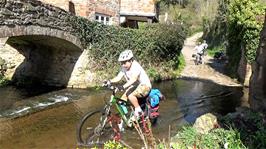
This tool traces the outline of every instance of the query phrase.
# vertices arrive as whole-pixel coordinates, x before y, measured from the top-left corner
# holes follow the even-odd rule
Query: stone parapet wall
[[[46,4],[44,4],[39,1],[34,1],[18,0],[16,1],[6,1],[0,8],[0,24],[1,26],[5,25],[7,26],[22,25],[26,26],[29,25],[36,25],[45,27],[49,27],[55,29],[55,28],[61,30],[70,32],[74,33],[76,32],[73,26],[71,26],[70,19],[71,14],[67,12],[62,9]]]
[[[264,26],[263,31],[262,29],[259,47],[257,51],[257,56],[253,66],[252,67],[252,76],[250,82],[250,92],[249,101],[252,108],[259,111],[266,113],[266,20],[265,18]],[[266,19],[266,14],[265,17]]]

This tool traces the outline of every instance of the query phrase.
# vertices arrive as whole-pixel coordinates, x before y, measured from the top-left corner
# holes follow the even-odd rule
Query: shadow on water
[[[188,122],[194,122],[197,117],[208,112],[213,112],[219,114],[224,115],[230,112],[235,112],[235,107],[240,106],[241,102],[241,97],[243,96],[242,87],[233,87],[217,85],[217,84],[213,82],[208,80],[187,78],[187,79],[180,80],[173,83],[174,89],[176,90],[177,96],[178,105],[180,112],[185,114],[185,118],[188,118]]]
[[[68,101],[64,101],[65,104],[58,104],[55,106],[49,106],[40,111],[22,117],[14,118],[0,118],[0,131],[1,129],[0,146],[4,147],[23,148],[76,148],[75,129],[77,124],[82,115],[91,109],[102,107],[104,104],[104,99],[109,99],[111,92],[102,90],[98,91],[92,90],[68,89],[64,89],[37,96],[31,97],[27,100],[33,101],[35,100],[56,98],[61,99],[68,99]],[[191,123],[193,124],[196,118],[206,113],[212,113],[222,115],[235,111],[235,107],[240,106],[242,102],[241,98],[243,94],[241,87],[234,87],[222,86],[208,80],[196,79],[185,79],[187,78],[170,81],[165,81],[158,83],[154,83],[153,87],[160,89],[162,93],[166,96],[166,100],[160,104],[160,116],[157,124],[153,129],[154,136],[159,139],[167,138],[169,134],[174,135],[180,126]],[[123,140],[135,148],[141,148],[142,145],[140,139],[137,139],[137,133],[133,130],[127,129],[122,135]],[[169,133],[169,127],[171,127],[171,131]]]
[[[31,101],[32,98],[33,100],[35,96],[39,96],[43,95],[48,94],[51,92],[53,92],[61,90],[62,88],[47,86],[37,86],[24,88],[22,87],[12,86],[8,86],[6,87],[0,87],[0,100],[1,98],[0,105],[0,118],[3,116],[8,116],[8,111],[10,111],[19,110],[20,106],[24,108],[27,104],[31,104],[35,101]]]

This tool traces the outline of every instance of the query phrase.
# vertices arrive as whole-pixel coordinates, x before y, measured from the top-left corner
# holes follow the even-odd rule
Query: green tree
[[[249,63],[250,63],[255,60],[256,52],[259,42],[259,35],[263,25],[263,21],[264,15],[265,5],[260,5],[258,0],[231,0],[230,2],[229,0],[228,22],[228,27],[229,47],[227,51],[230,53],[235,53],[234,50],[239,50],[239,52],[242,44],[245,49],[245,55]],[[230,48],[233,47],[235,48]]]

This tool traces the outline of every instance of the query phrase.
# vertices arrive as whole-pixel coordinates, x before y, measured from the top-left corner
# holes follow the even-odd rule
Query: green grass
[[[181,54],[180,55],[178,58],[178,64],[176,72],[175,70],[176,75],[180,75],[181,71],[182,72],[186,65],[184,56]]]
[[[207,52],[209,56],[214,57],[215,53],[217,52],[224,51],[224,48],[221,46],[217,46],[219,47],[208,48]]]

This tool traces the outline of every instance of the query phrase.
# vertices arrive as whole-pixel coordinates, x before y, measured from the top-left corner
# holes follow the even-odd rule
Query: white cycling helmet
[[[133,54],[132,51],[127,49],[128,50],[123,51],[119,56],[118,60],[119,62],[124,61],[125,61],[129,60],[133,58]]]

